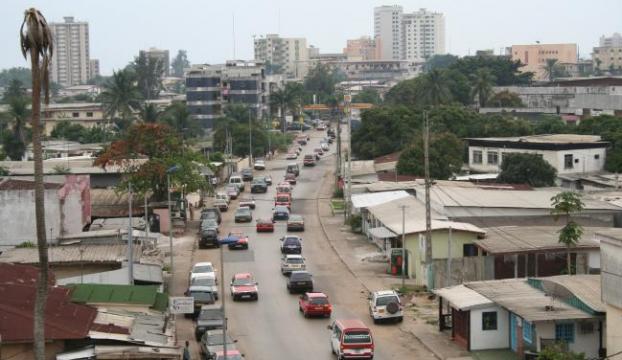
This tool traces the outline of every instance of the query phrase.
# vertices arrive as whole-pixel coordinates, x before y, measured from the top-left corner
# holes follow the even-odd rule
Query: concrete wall
[[[606,341],[607,355],[610,355],[622,352],[622,309],[611,305],[606,305],[607,312],[606,333]],[[610,359],[617,360],[622,360],[622,354],[615,356]]]
[[[503,308],[496,306],[492,306],[484,309],[475,309],[470,311],[470,326],[471,350],[502,349],[509,348],[509,313]],[[482,312],[490,312],[495,310],[497,313],[497,330],[483,330],[482,317]]]
[[[447,273],[447,265],[448,259],[433,259],[433,266],[434,272],[433,281],[433,287],[438,288],[450,286],[466,282],[493,279],[493,276],[487,277],[487,273],[485,269],[486,265],[486,257],[461,257],[457,258],[452,258],[451,265],[451,277],[450,282],[448,282]]]
[[[568,344],[568,349],[574,352],[585,353],[586,358],[598,358],[599,342],[599,325],[597,320],[585,320],[593,323],[594,332],[587,334],[582,334],[580,328],[580,324],[578,321],[574,321],[575,329],[575,342]],[[540,339],[555,339],[555,322],[538,322],[536,325],[536,332],[538,340],[537,346],[540,352],[541,349]]]

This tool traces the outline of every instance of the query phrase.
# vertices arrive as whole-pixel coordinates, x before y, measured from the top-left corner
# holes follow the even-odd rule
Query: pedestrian
[[[189,341],[186,341],[183,353],[183,360],[191,360],[189,345]]]

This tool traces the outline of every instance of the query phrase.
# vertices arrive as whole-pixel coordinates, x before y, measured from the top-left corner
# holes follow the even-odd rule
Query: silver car
[[[306,269],[305,259],[300,255],[286,255],[282,257],[281,266],[281,270],[282,274],[287,275],[291,274],[292,271],[302,271]]]

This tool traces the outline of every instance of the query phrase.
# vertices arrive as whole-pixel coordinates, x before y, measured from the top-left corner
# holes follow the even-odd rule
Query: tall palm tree
[[[47,298],[48,278],[48,263],[44,203],[44,196],[40,115],[41,107],[41,86],[45,92],[44,100],[47,105],[49,101],[49,65],[53,52],[53,41],[52,34],[44,16],[33,7],[25,11],[23,22],[20,28],[20,39],[22,55],[26,58],[30,55],[32,80],[32,115],[31,119],[34,162],[35,204],[36,232],[40,267],[38,279],[34,312],[34,346],[35,360],[45,360],[45,335],[44,330],[45,326],[44,311]]]
[[[130,70],[125,69],[113,72],[113,75],[104,86],[104,90],[101,94],[101,98],[104,109],[104,114],[106,118],[111,119],[120,118],[124,120],[130,120],[133,116],[135,111],[140,108],[139,104],[141,99],[140,93],[135,83],[135,78]]]
[[[436,69],[423,76],[418,91],[417,97],[421,105],[434,107],[448,103],[452,98],[448,79],[444,71]]]
[[[154,123],[158,122],[158,120],[161,114],[156,105],[151,103],[145,103],[143,107],[141,108],[140,115],[143,122],[150,123]]]
[[[477,97],[479,107],[484,107],[490,96],[492,92],[492,87],[496,79],[496,78],[488,68],[479,68],[475,73],[472,78],[472,97]]]
[[[556,75],[557,67],[557,59],[546,59],[546,64],[543,69],[544,69],[545,75],[548,79],[549,81],[553,81]]]

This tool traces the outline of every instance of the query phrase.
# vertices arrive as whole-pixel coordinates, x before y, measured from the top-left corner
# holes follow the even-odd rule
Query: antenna
[[[237,59],[236,58],[236,48],[235,29],[235,15],[236,14],[232,13],[232,31],[233,49],[233,60]]]

